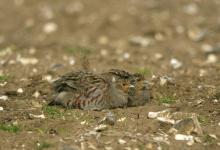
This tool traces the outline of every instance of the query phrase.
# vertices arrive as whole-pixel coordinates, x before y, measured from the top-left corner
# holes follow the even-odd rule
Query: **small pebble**
[[[122,139],[118,139],[118,143],[122,145],[128,143],[126,141]]]
[[[119,122],[124,122],[126,119],[126,117],[124,117],[117,120]]]
[[[188,36],[192,41],[197,42],[198,42],[204,39],[207,34],[207,31],[205,30],[203,30],[196,28],[192,29],[191,28],[188,32]]]
[[[109,43],[109,40],[107,36],[101,36],[100,38],[99,36],[98,43],[101,45],[105,45]]]
[[[36,98],[38,98],[40,95],[41,94],[37,91],[36,90],[32,96]]]
[[[12,123],[14,125],[18,125],[18,121],[17,120]]]
[[[201,48],[202,48],[202,49],[205,53],[209,53],[212,52],[213,48],[214,47],[209,44],[203,44]]]
[[[103,131],[107,129],[107,125],[103,124],[101,124],[94,128],[95,131],[99,132]]]
[[[130,58],[130,54],[127,52],[123,54],[123,58],[125,59],[129,59]]]
[[[38,71],[38,69],[34,68],[32,70],[33,73],[37,73]]]
[[[70,58],[69,63],[70,65],[74,65],[75,63],[75,59],[74,58]]]
[[[2,82],[4,83],[0,83],[0,86],[3,87],[9,82]]]
[[[2,95],[1,97],[0,95],[0,100],[6,101],[7,99],[8,101],[8,96],[4,95]]]
[[[132,148],[130,147],[126,147],[123,149],[128,150],[132,150]],[[135,147],[134,150],[137,150]],[[138,148],[138,150],[139,150],[139,149]]]
[[[170,112],[170,110],[168,109],[166,109],[161,111],[155,112],[149,112],[148,114],[148,118],[149,118],[153,119],[159,117],[157,116],[162,115]]]
[[[185,8],[183,9],[186,14],[193,15],[197,14],[199,9],[197,4],[195,3],[191,3],[189,4],[183,7]]]
[[[161,33],[156,33],[154,37],[155,37],[155,39],[159,41],[163,41],[165,39],[163,34]]]
[[[209,134],[209,136],[217,140],[218,139],[216,135],[212,134]]]
[[[49,82],[52,82],[52,76],[50,75],[44,75],[42,78],[42,80],[45,80]]]
[[[4,109],[4,108],[0,106],[0,111],[3,111]]]
[[[17,93],[23,93],[24,92],[22,88],[18,88],[20,89],[17,89]]]
[[[150,119],[156,118],[159,114],[159,112],[149,112],[148,114],[148,118],[152,118]]]
[[[175,136],[175,140],[186,141],[192,141],[193,140],[193,136],[191,135],[177,134]]]
[[[36,49],[32,47],[32,48],[29,49],[29,54],[33,55],[34,54],[36,53]]]
[[[182,62],[181,62],[175,58],[172,58],[170,61],[170,65],[171,65],[173,69],[178,69],[182,67]]]
[[[200,143],[202,143],[202,140],[198,137],[194,137],[195,142]]]
[[[30,117],[38,118],[45,119],[46,118],[44,114],[39,115],[29,114]]]
[[[101,49],[100,53],[102,57],[103,56],[107,56],[108,55],[108,51],[105,49]]]
[[[175,120],[164,117],[157,117],[157,121],[158,120],[162,122],[164,122],[170,124],[175,124]]]
[[[209,54],[207,58],[206,63],[210,64],[215,63],[218,61],[218,57],[217,56],[213,54]]]
[[[164,56],[160,53],[155,53],[154,58],[157,60],[161,60],[163,57]]]
[[[105,150],[113,150],[113,148],[109,146],[107,146],[106,145]]]
[[[147,143],[146,145],[146,149],[153,149],[153,144],[151,143]]]
[[[50,23],[46,23],[43,28],[43,30],[46,34],[50,34],[56,31],[58,27],[56,23],[52,22],[48,22]]]
[[[146,47],[150,45],[151,41],[149,38],[141,36],[134,36],[130,38],[130,43],[136,45],[143,47]]]
[[[34,65],[38,63],[38,59],[34,58],[22,58],[18,56],[17,61],[19,62],[23,65],[30,65],[28,64]]]
[[[79,123],[82,124],[80,125],[84,125],[87,124],[86,120],[83,121]]]
[[[207,75],[207,71],[203,69],[200,69],[199,72],[199,76],[202,77]]]

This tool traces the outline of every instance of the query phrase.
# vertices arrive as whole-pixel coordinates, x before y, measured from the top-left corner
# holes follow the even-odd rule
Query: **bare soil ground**
[[[62,150],[89,149],[103,149],[107,150],[116,149],[138,150],[149,149],[220,149],[220,41],[220,2],[216,0],[156,0],[95,0],[91,1],[85,0],[62,1],[58,0],[0,0],[0,7],[0,128],[0,149],[7,150],[58,149]],[[133,72],[143,73],[152,84],[151,91],[153,99],[144,106],[131,108],[110,110],[116,117],[115,126],[108,125],[104,131],[94,132],[94,129],[109,110],[101,111],[88,111],[69,109],[64,109],[60,107],[48,107],[47,104],[51,97],[51,81],[67,72],[80,69],[80,60],[82,55],[86,55],[90,60],[92,68],[95,72],[102,72],[111,68],[119,68]],[[168,132],[172,125],[148,117],[148,113],[167,109],[171,108],[172,112],[189,113],[196,113],[203,132],[200,136],[194,133],[194,143],[190,144],[185,141],[176,140],[174,135]],[[173,79],[172,83],[161,84],[161,79],[164,75]]]

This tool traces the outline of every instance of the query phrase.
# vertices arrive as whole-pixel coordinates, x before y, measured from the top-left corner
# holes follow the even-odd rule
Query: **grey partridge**
[[[149,91],[145,82],[144,78],[139,74],[133,74],[122,70],[116,69],[112,69],[107,72],[100,74],[95,74],[91,72],[85,71],[80,71],[68,73],[62,76],[57,80],[53,84],[55,95],[53,99],[48,105],[61,105],[66,108],[78,108],[86,110],[98,110],[116,108],[129,107],[133,106],[144,105],[149,99]]]

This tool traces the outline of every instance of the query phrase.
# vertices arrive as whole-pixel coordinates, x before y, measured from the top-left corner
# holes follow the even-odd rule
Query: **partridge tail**
[[[56,105],[60,105],[64,107],[69,107],[69,106],[73,107],[73,101],[70,100],[73,99],[73,95],[71,93],[67,92],[62,92],[60,93],[59,93],[53,97],[53,99],[47,104],[50,106]]]

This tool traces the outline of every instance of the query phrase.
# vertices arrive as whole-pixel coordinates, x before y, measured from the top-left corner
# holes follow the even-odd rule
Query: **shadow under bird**
[[[92,72],[86,71],[81,71],[71,72],[66,74],[62,76],[57,80],[53,84],[54,93],[53,100],[48,105],[60,105],[66,108],[77,108],[85,110],[99,110],[117,108],[121,108],[139,106],[146,104],[150,100],[150,95],[148,85],[148,83],[141,74],[127,72],[123,70],[116,69],[112,69],[108,71],[101,74],[96,74]]]

